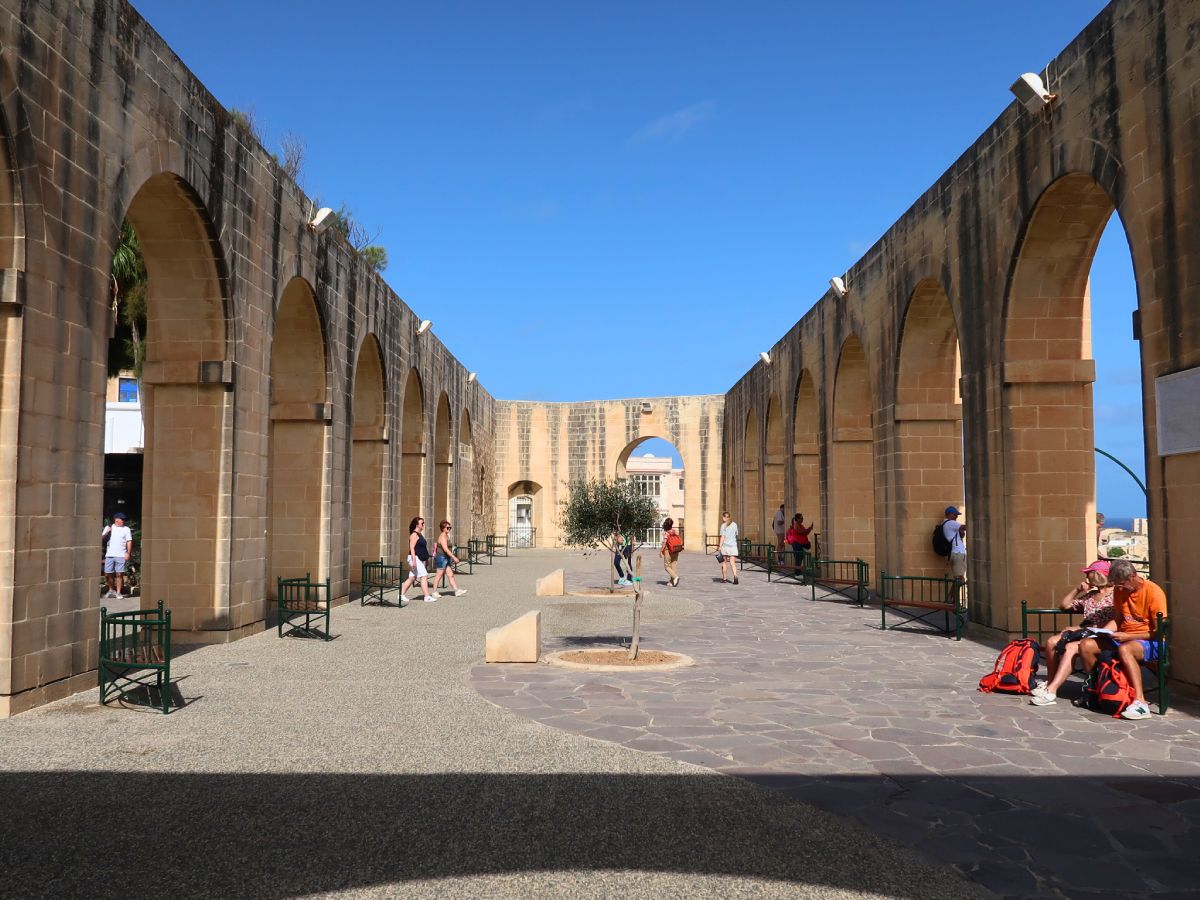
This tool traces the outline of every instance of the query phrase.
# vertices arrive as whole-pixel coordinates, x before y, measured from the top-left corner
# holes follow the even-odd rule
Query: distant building
[[[630,478],[639,488],[642,494],[656,498],[659,507],[660,520],[669,517],[674,519],[676,528],[682,533],[684,522],[684,470],[680,467],[674,467],[671,457],[659,457],[649,453],[639,456],[630,456],[626,464],[626,471]],[[648,543],[656,544],[661,542],[663,532],[659,526],[648,530],[643,539]]]

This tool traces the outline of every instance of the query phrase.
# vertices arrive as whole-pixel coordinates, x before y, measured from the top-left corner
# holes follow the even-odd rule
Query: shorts
[[[427,577],[428,572],[425,566],[424,562],[412,555],[408,555],[406,559],[412,575],[418,578]]]
[[[437,552],[435,555],[435,569],[442,569],[450,566],[451,562],[450,558],[441,552]]]
[[[121,574],[125,572],[126,566],[126,560],[122,557],[109,557],[105,556],[103,566],[103,572],[106,574]]]
[[[1159,657],[1159,642],[1154,640],[1149,640],[1141,639],[1136,642],[1141,645],[1143,662],[1156,662]]]
[[[966,554],[951,554],[950,558],[950,565],[953,576],[957,578],[965,578],[967,574],[967,558]]]

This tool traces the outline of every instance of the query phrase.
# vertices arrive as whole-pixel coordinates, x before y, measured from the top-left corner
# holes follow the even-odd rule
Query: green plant
[[[1117,547],[1108,549],[1108,556],[1110,559],[1122,557],[1126,555],[1126,552],[1123,548]]]

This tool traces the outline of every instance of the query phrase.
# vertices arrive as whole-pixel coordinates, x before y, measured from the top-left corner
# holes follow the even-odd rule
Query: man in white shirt
[[[112,525],[104,527],[101,538],[108,537],[103,568],[108,588],[106,599],[118,598],[122,595],[123,585],[123,574],[132,551],[133,541],[131,529],[125,525],[125,515],[121,512],[115,512],[112,517]]]
[[[783,503],[781,503],[773,519],[772,527],[776,540],[776,557],[780,558],[783,550],[786,527],[786,520]]]
[[[961,513],[955,506],[948,506],[945,511],[945,520],[942,527],[943,535],[950,546],[950,554],[949,559],[952,576],[957,580],[966,581],[967,561],[965,545],[965,538],[966,526],[957,521]]]

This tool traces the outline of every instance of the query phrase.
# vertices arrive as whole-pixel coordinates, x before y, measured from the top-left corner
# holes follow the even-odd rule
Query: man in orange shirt
[[[1143,719],[1152,715],[1144,697],[1141,667],[1143,662],[1157,662],[1158,644],[1150,638],[1155,636],[1158,613],[1167,616],[1166,597],[1161,587],[1140,576],[1132,564],[1125,560],[1112,561],[1108,581],[1114,586],[1113,603],[1114,619],[1103,627],[1112,631],[1111,640],[1116,643],[1118,656],[1135,693],[1135,701],[1120,714],[1127,719]],[[1103,648],[1097,638],[1088,638],[1081,642],[1080,649],[1087,670],[1092,671]]]

